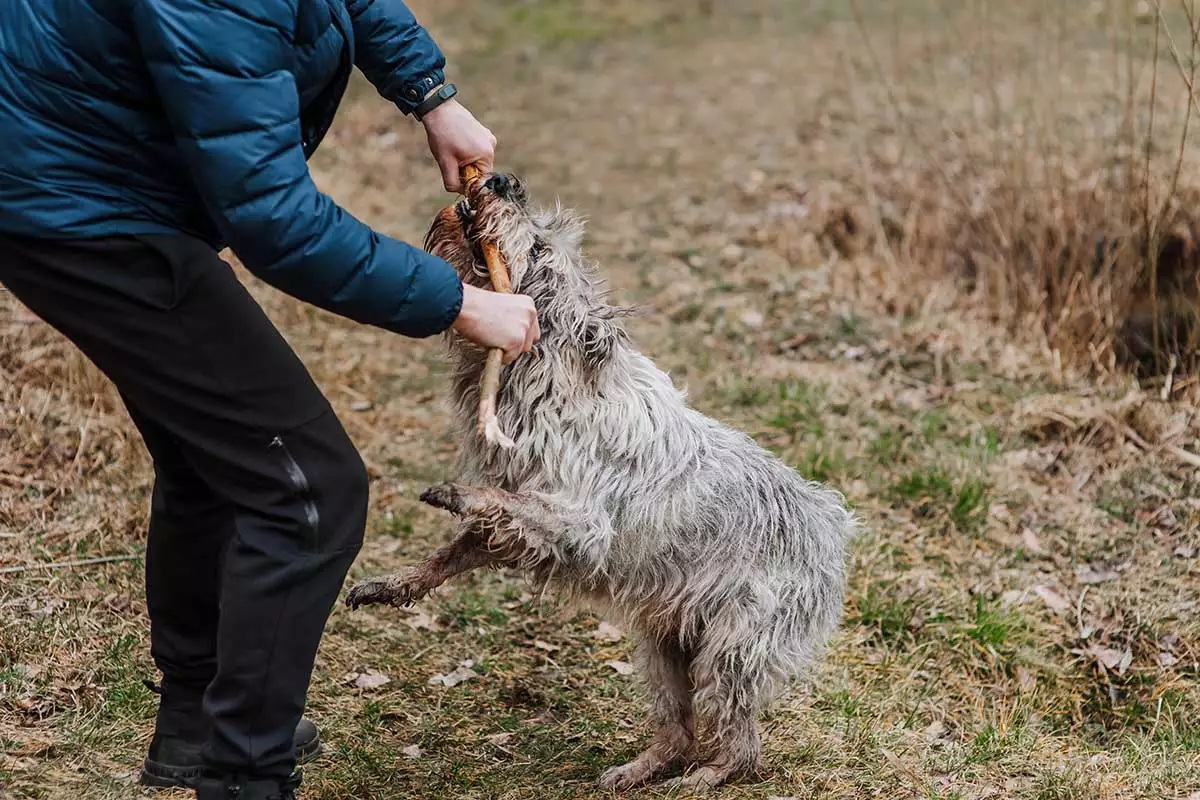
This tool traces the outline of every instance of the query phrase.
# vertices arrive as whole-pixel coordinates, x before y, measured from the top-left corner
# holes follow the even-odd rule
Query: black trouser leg
[[[125,397],[126,406],[154,461],[155,475],[146,552],[146,597],[151,626],[151,653],[168,690],[180,689],[188,694],[202,695],[217,672],[217,638],[220,610],[221,573],[226,549],[235,534],[235,508],[215,492],[188,462],[175,438]]]
[[[315,654],[325,621],[360,545],[365,524],[367,480],[361,459],[306,370],[227,266],[204,244],[182,237],[147,237],[69,242],[50,242],[0,237],[0,279],[18,298],[71,339],[112,379],[154,439],[163,431],[190,470],[159,464],[172,478],[155,497],[164,514],[157,517],[148,567],[148,601],[154,616],[156,657],[176,673],[200,677],[212,668],[207,626],[201,619],[181,620],[189,598],[202,597],[211,611],[212,570],[226,546],[221,570],[215,670],[204,701],[213,729],[204,753],[209,767],[218,772],[285,778],[294,768],[292,734],[302,712]],[[173,512],[178,508],[206,508],[216,517],[214,497],[232,509],[232,537],[224,547],[212,526],[181,522]],[[196,571],[186,553],[202,553],[204,568]],[[175,453],[157,447],[156,462]],[[205,539],[201,545],[186,530]]]
[[[219,668],[204,701],[214,728],[205,760],[222,771],[236,771],[248,754],[258,775],[287,776],[292,769],[292,732],[300,717],[316,651],[328,615],[361,544],[366,515],[366,471],[331,410],[308,424],[285,432],[260,448],[269,465],[289,476],[285,489],[274,483],[238,487],[241,498],[235,516],[238,533],[231,546],[223,576],[221,623],[218,636]]]

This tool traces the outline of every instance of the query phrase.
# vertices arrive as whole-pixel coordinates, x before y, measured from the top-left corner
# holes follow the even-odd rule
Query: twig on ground
[[[143,554],[137,553],[58,562],[27,564],[0,568],[0,574],[10,574],[38,570],[66,569],[138,560],[142,558]]]

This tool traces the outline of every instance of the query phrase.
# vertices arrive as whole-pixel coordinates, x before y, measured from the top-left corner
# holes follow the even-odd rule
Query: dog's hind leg
[[[652,779],[691,748],[694,737],[694,721],[691,696],[692,688],[688,673],[690,660],[677,644],[672,642],[663,643],[648,637],[638,644],[637,659],[651,699],[650,715],[656,731],[647,749],[631,762],[605,770],[600,780],[602,787],[622,790],[644,783]]]
[[[410,605],[424,597],[451,577],[493,563],[495,557],[488,549],[485,537],[478,526],[466,525],[455,539],[434,551],[422,561],[392,574],[363,581],[352,587],[346,598],[346,604],[352,608],[366,605],[386,603],[401,607]]]
[[[754,771],[759,764],[762,746],[757,720],[758,712],[775,692],[775,683],[770,674],[771,657],[759,641],[760,636],[746,628],[746,638],[736,642],[709,643],[698,650],[691,673],[695,688],[694,698],[710,749],[706,762],[689,774],[671,783],[692,792],[704,792],[722,785],[730,779]]]

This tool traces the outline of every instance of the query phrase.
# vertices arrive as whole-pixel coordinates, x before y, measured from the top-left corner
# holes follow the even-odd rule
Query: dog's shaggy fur
[[[742,434],[691,409],[666,375],[632,346],[580,253],[582,223],[564,210],[530,213],[518,182],[498,175],[435,220],[425,246],[454,265],[465,281],[482,286],[488,283],[474,236],[496,241],[510,262],[514,289],[535,299],[543,336],[534,353],[505,368],[499,400],[499,423],[517,444],[508,451],[485,443],[475,423],[484,352],[455,336],[449,340],[457,370],[454,396],[462,439],[460,483],[433,487],[421,499],[461,516],[460,536],[415,567],[353,587],[348,604],[412,603],[454,574],[485,565],[514,566],[622,617],[638,638],[637,659],[650,694],[655,734],[647,750],[630,763],[610,769],[600,778],[605,787],[624,788],[648,781],[692,748],[698,718],[711,750],[701,767],[681,780],[692,790],[712,787],[755,766],[762,751],[756,715],[794,676],[808,669],[839,621],[844,595],[844,548],[855,524],[838,494],[803,478]]]

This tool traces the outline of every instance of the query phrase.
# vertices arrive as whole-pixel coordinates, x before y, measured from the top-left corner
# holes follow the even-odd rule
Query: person
[[[493,166],[495,137],[454,99],[440,49],[401,0],[13,0],[0,7],[0,281],[25,305],[74,342],[115,384],[153,459],[155,471],[146,555],[146,590],[152,655],[162,675],[160,706],[141,780],[152,785],[191,785],[202,800],[293,798],[296,762],[320,748],[315,725],[301,718],[317,648],[329,612],[363,540],[368,486],[363,462],[308,372],[217,252],[228,245],[255,276],[297,298],[360,322],[418,339],[452,329],[482,346],[502,348],[509,360],[530,349],[540,334],[531,299],[464,287],[448,263],[370,229],[316,189],[305,163],[329,128],[353,67],[359,68],[386,99],[423,124],[446,189],[457,190],[463,165]]]

